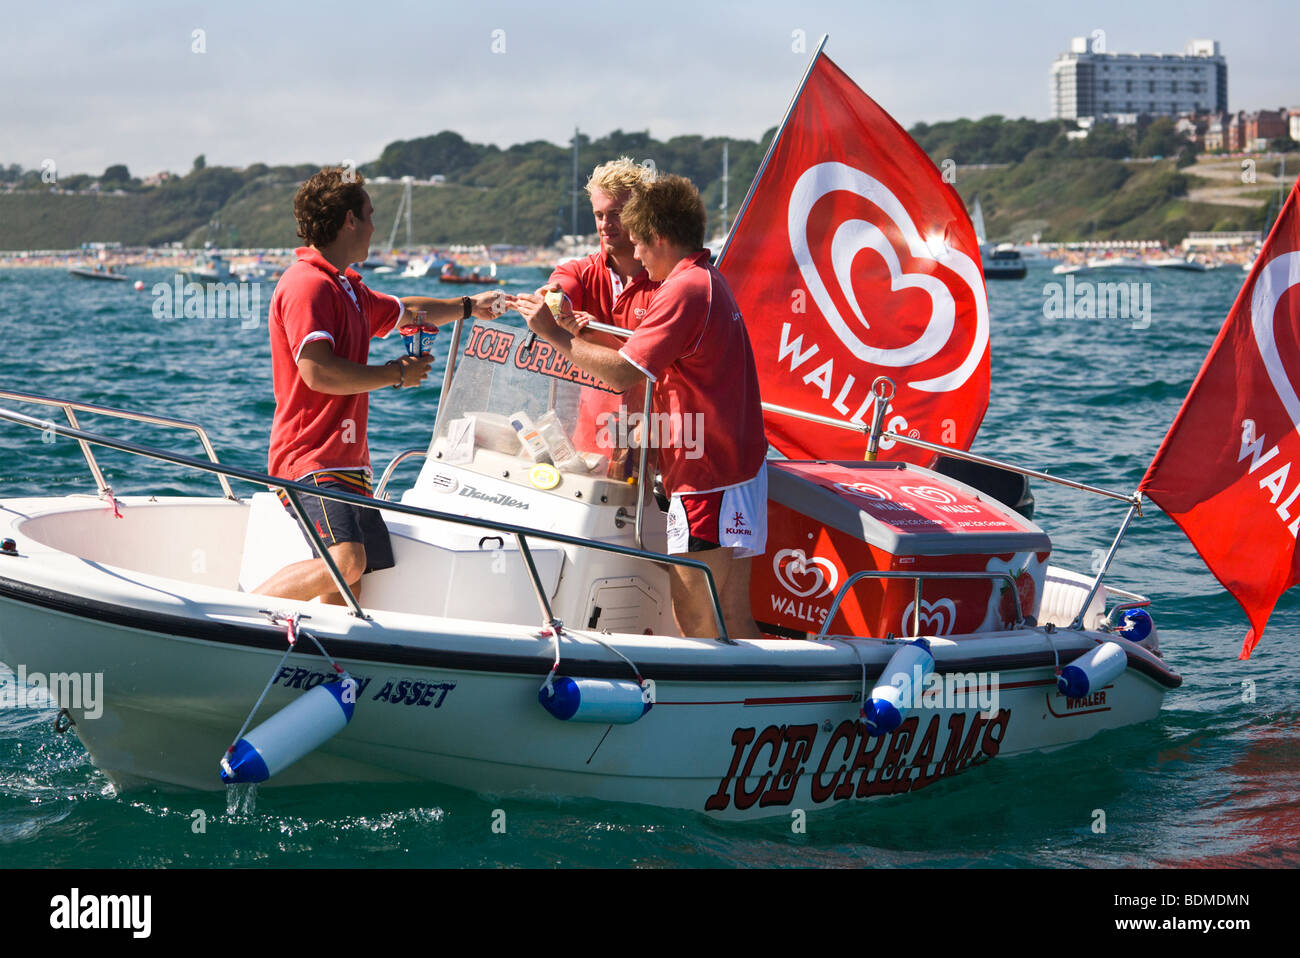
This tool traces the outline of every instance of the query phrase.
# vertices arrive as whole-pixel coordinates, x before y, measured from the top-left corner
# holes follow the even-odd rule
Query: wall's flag
[[[989,392],[989,334],[987,302],[978,245],[962,200],[923,151],[894,120],[819,51],[734,229],[720,266],[735,295],[750,332],[765,402],[869,425],[873,414],[871,385],[876,376],[889,375],[898,387],[886,421],[889,428],[927,440],[968,449],[986,411]],[[790,458],[862,459],[865,451],[861,435],[769,412],[764,418],[770,443]],[[902,444],[883,445],[881,456],[926,463],[932,454]]]
[[[1300,558],[1296,549],[1300,525],[1300,298],[1300,185],[1297,181],[1169,431],[1139,487],[1178,523],[1216,577],[1243,607],[1251,623],[1240,657],[1249,658],[1281,593],[1300,580]]]

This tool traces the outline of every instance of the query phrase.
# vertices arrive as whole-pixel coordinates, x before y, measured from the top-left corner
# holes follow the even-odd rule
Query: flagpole
[[[813,68],[828,39],[829,34],[823,34],[813,54],[775,134],[768,148],[734,220],[715,262],[716,267],[721,268],[724,258],[741,223],[765,170],[809,78]]]

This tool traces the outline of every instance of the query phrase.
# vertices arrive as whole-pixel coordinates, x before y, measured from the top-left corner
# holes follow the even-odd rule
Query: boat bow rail
[[[220,465],[219,459],[205,430],[196,422],[88,403],[56,399],[18,391],[0,390],[0,399],[62,408],[70,426],[74,429],[81,428],[74,412],[78,411],[192,431],[197,434],[211,463]],[[101,496],[110,497],[113,491],[106,481],[90,447],[90,440],[79,440],[80,446]],[[225,474],[218,473],[218,478],[227,499],[238,501]],[[41,423],[42,430],[53,427],[50,431],[58,431],[54,423]]]
[[[707,565],[700,561],[484,518],[467,516],[288,481],[251,470],[220,463],[204,431],[195,423],[24,393],[0,392],[0,398],[65,408],[70,419],[75,420],[73,409],[105,413],[119,417],[198,430],[210,457],[207,461],[86,431],[75,425],[65,426],[0,407],[0,419],[79,441],[104,495],[111,497],[111,491],[103,480],[88,446],[95,445],[218,475],[229,500],[238,501],[229,488],[231,478],[284,491],[307,534],[326,563],[335,586],[354,616],[369,619],[344,579],[313,526],[302,511],[299,495],[309,495],[359,506],[501,532],[514,537],[528,571],[545,623],[554,630],[562,629],[563,622],[555,618],[526,540],[532,538],[700,571],[707,584],[717,626],[719,642],[734,644],[728,635],[715,582]]]

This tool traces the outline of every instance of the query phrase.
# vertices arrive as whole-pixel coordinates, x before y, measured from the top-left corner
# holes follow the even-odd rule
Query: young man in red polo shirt
[[[412,388],[423,382],[433,362],[433,355],[405,356],[381,365],[368,365],[369,339],[387,336],[400,320],[437,325],[471,315],[491,319],[496,292],[446,300],[423,297],[394,297],[370,291],[349,264],[365,260],[373,231],[373,206],[363,186],[364,177],[354,172],[327,167],[305,182],[293,200],[299,235],[307,244],[278,282],[268,311],[276,405],[270,441],[268,473],[276,477],[370,496],[370,460],[367,440],[368,392],[383,387]],[[358,597],[362,573],[393,567],[391,544],[379,511],[309,496],[300,501],[347,583]],[[301,601],[321,596],[325,602],[342,603],[323,559],[317,558],[288,565],[253,591]]]
[[[621,211],[631,191],[642,183],[647,171],[628,157],[620,158],[595,167],[586,185],[601,245],[600,251],[584,258],[570,261],[556,267],[546,285],[536,292],[539,297],[548,290],[558,289],[568,295],[574,310],[589,313],[599,321],[626,329],[634,329],[645,316],[650,299],[660,283],[651,279],[635,255],[632,242],[621,222]],[[563,327],[566,317],[557,317]]]
[[[749,606],[750,559],[766,548],[766,447],[757,373],[743,319],[721,274],[711,264],[704,246],[705,210],[695,187],[683,177],[666,176],[635,188],[622,209],[622,225],[633,241],[636,256],[659,287],[643,320],[621,350],[589,342],[560,327],[547,310],[519,308],[535,332],[553,344],[573,363],[621,391],[654,381],[654,412],[680,424],[689,416],[702,427],[701,443],[691,446],[660,440],[659,457],[665,488],[671,496],[668,524],[669,553],[686,554],[708,565],[717,586],[729,635],[735,638],[759,637]],[[683,636],[716,636],[712,604],[703,579],[691,571],[671,567],[674,613]]]
[[[555,318],[561,328],[579,335],[581,327],[574,314],[583,313],[600,322],[632,331],[645,317],[658,282],[652,279],[635,256],[632,242],[621,222],[621,210],[633,188],[641,184],[648,171],[626,156],[595,167],[586,185],[601,245],[599,252],[556,266],[547,283],[532,294],[524,294],[507,300],[507,308],[546,309],[543,297],[547,291],[560,290],[569,298],[573,310]],[[624,414],[625,398],[586,391],[578,414],[574,443],[580,451],[602,453],[613,458],[619,453],[606,442],[603,448],[600,438],[620,434],[610,417]],[[593,330],[581,334],[590,341],[619,349],[622,342]]]

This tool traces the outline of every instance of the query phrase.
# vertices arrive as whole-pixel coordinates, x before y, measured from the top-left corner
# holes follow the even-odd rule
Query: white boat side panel
[[[107,502],[86,496],[59,500],[64,508],[48,511],[50,499],[43,503],[47,510],[15,524],[16,539],[35,541],[51,550],[126,569],[221,588],[233,588],[237,582],[241,548],[248,512],[247,504],[224,500],[160,499],[155,502],[134,498],[117,499],[119,519]]]

